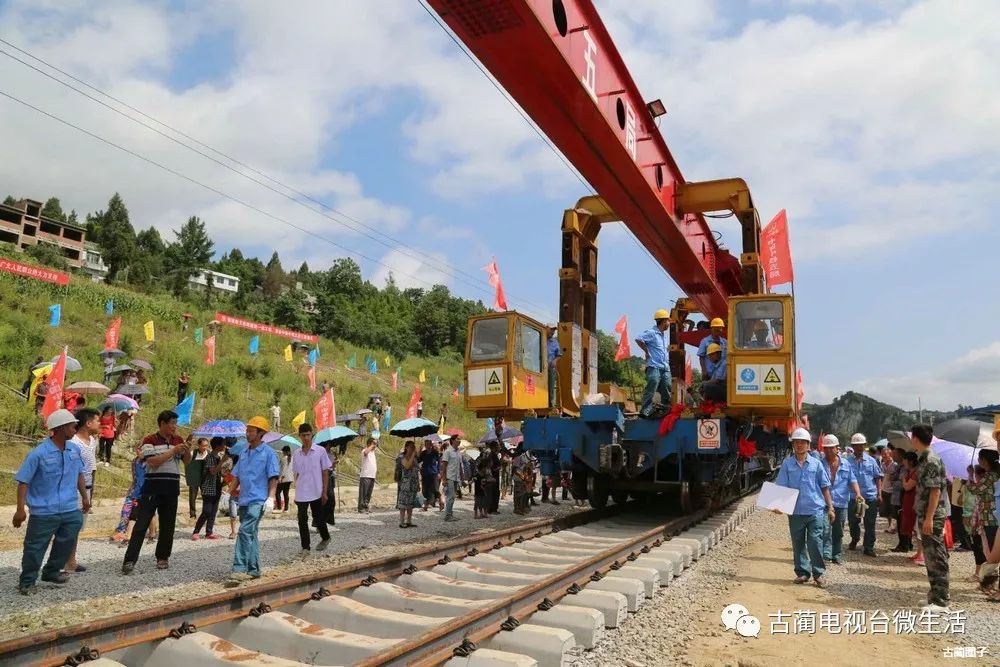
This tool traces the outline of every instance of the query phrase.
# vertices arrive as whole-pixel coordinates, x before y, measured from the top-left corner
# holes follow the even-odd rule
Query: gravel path
[[[943,660],[945,648],[986,647],[986,658],[965,661],[972,664],[998,664],[997,629],[1000,625],[1000,606],[985,602],[973,583],[961,580],[974,570],[971,553],[951,553],[952,610],[965,610],[965,634],[897,634],[891,622],[887,634],[832,634],[825,628],[812,634],[770,635],[770,613],[812,610],[818,614],[832,610],[844,619],[849,610],[883,610],[892,620],[894,611],[910,610],[917,614],[926,602],[927,584],[925,569],[911,564],[904,555],[886,552],[896,544],[895,536],[883,533],[886,524],[881,518],[877,525],[879,558],[872,559],[848,550],[844,566],[828,566],[828,589],[794,585],[787,519],[758,510],[721,544],[670,583],[617,630],[610,630],[593,652],[575,651],[573,664],[577,667],[628,665],[634,667],[669,665],[734,665],[746,666],[804,664],[822,656],[835,665],[920,664]],[[758,639],[741,637],[721,626],[720,613],[730,603],[742,603],[761,620],[761,633]],[[740,502],[753,503],[753,497]]]
[[[86,573],[74,575],[70,583],[61,587],[39,581],[37,594],[25,597],[15,593],[20,566],[21,549],[0,551],[0,589],[7,594],[0,595],[0,640],[152,607],[220,592],[232,566],[233,540],[191,542],[189,528],[177,528],[170,570],[155,570],[154,544],[145,544],[134,574],[127,577],[119,574],[125,550],[105,539],[84,539],[79,546],[79,560],[89,568]],[[501,501],[500,514],[486,520],[474,520],[471,496],[455,502],[456,523],[444,523],[442,511],[414,512],[414,528],[403,530],[398,527],[398,513],[392,509],[373,509],[372,514],[359,514],[353,510],[339,513],[331,545],[325,552],[315,552],[317,536],[313,534],[314,554],[304,562],[298,558],[300,548],[295,513],[268,515],[260,528],[263,580],[274,580],[314,572],[345,564],[401,552],[417,543],[441,540],[577,511],[569,501],[557,506],[541,504],[524,518],[512,514],[510,501]],[[228,517],[220,516],[216,526],[220,536],[228,535]],[[376,504],[388,505],[390,494],[383,492],[373,498]]]

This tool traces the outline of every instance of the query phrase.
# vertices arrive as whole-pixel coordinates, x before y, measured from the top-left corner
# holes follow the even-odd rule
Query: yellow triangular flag
[[[152,319],[144,324],[144,329],[145,339],[149,342],[153,342],[155,338],[154,323]]]
[[[391,364],[391,360],[389,356],[386,356],[384,359],[384,365],[388,368]]]
[[[422,383],[426,383],[426,377],[425,372],[423,369],[420,371],[419,378],[419,382]]]
[[[293,354],[291,345],[289,343],[284,349],[284,360],[289,362],[293,361]]]
[[[306,416],[306,411],[304,410],[297,415],[292,419],[291,426],[293,432],[297,433],[299,426],[305,422]]]

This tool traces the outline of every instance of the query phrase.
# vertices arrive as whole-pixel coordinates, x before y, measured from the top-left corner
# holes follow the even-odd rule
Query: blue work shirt
[[[863,452],[861,459],[853,458],[850,461],[855,477],[859,485],[862,495],[868,502],[877,499],[877,489],[875,480],[883,477],[881,469],[877,461],[866,452]]]
[[[718,363],[714,362],[707,356],[705,360],[707,374],[704,380],[712,380],[725,381],[727,376],[726,371],[727,366],[725,357],[721,357]]]
[[[835,476],[832,473],[828,461],[824,458],[822,461],[824,467],[831,480],[830,490],[834,508],[847,508],[850,500],[854,495],[851,485],[857,481],[853,468],[847,460],[841,456],[839,466]]]
[[[551,336],[548,340],[547,344],[548,360],[548,364],[551,365],[558,357],[562,356],[561,346],[556,336]]]
[[[810,456],[806,456],[804,463],[800,464],[794,456],[789,456],[784,461],[780,469],[775,484],[800,491],[793,511],[793,515],[813,515],[821,511],[825,511],[827,506],[822,490],[830,487],[830,479],[825,468],[819,460]]]
[[[240,456],[232,472],[233,476],[239,479],[239,490],[238,503],[241,507],[256,503],[264,503],[269,496],[269,479],[278,477],[280,472],[279,463],[276,452],[269,446],[262,443],[255,447],[248,447]]]
[[[705,359],[706,363],[708,362],[707,354],[707,348],[712,343],[716,343],[720,345],[722,354],[722,363],[726,361],[728,352],[727,347],[727,341],[725,337],[720,337],[719,340],[715,340],[713,336],[710,334],[700,341],[698,352],[698,356]]]
[[[824,457],[822,455],[818,449],[811,449],[808,453],[808,455],[818,460],[822,461]]]
[[[15,476],[15,481],[28,485],[27,504],[31,514],[38,516],[45,516],[77,511],[79,498],[78,481],[83,471],[83,462],[80,449],[75,443],[67,441],[64,449],[60,450],[49,437],[47,438],[29,452]]]
[[[669,347],[669,329],[661,332],[658,328],[654,326],[641,333],[637,339],[645,345],[648,356],[646,363],[646,368],[653,368],[665,370],[669,368],[667,356],[667,352]]]

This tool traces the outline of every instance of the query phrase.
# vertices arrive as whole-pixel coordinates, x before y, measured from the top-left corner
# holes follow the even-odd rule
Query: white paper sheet
[[[785,514],[792,514],[796,503],[799,492],[798,490],[778,485],[765,481],[758,495],[756,507],[771,510],[777,509]]]

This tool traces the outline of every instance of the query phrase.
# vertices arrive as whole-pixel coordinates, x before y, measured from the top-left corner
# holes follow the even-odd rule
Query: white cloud
[[[373,284],[380,287],[384,286],[391,275],[399,289],[414,288],[428,289],[437,284],[448,286],[450,275],[446,268],[448,260],[443,254],[437,253],[430,254],[429,258],[406,253],[401,250],[392,250],[380,259],[382,263],[371,279]]]

